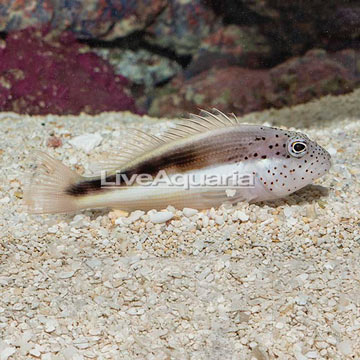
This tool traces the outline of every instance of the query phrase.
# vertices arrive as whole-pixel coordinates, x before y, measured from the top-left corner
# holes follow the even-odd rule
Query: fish
[[[133,130],[132,140],[114,156],[110,156],[103,162],[101,175],[85,177],[72,170],[59,161],[42,152],[37,153],[38,164],[24,192],[25,202],[30,213],[67,213],[86,209],[109,208],[127,211],[157,209],[164,209],[170,205],[179,209],[187,207],[201,210],[219,206],[225,203],[235,204],[242,201],[253,203],[285,197],[311,183],[328,172],[331,166],[331,156],[325,149],[302,133],[279,128],[250,124],[244,124],[233,114],[227,115],[215,109],[209,111],[203,110],[197,115],[193,114],[158,136],[139,130]],[[211,179],[215,183],[210,184],[207,179]]]

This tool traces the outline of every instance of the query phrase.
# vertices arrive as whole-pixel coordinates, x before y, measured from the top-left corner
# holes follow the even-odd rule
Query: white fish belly
[[[253,167],[249,166],[245,167],[243,163],[231,164],[215,166],[180,174],[174,174],[166,178],[154,185],[135,185],[116,187],[100,193],[92,195],[87,195],[77,200],[80,208],[87,208],[106,207],[117,208],[125,210],[147,209],[161,209],[171,205],[178,208],[189,207],[200,209],[218,206],[225,202],[251,201],[259,195],[259,190],[263,191],[265,189],[259,189],[256,183],[248,183],[249,177],[253,176],[252,171]]]

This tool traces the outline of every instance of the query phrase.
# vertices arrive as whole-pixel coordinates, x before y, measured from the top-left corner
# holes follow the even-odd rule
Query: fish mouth
[[[319,161],[318,159],[315,165],[316,165],[320,164],[319,168],[314,170],[315,169],[310,169],[310,166],[308,166],[308,171],[313,170],[315,175],[314,178],[317,179],[328,173],[332,165],[332,161],[331,156],[327,150],[321,146],[316,144],[315,148],[315,152],[314,157],[319,157]]]
[[[328,173],[332,165],[332,163],[330,155],[327,155],[330,157],[324,161],[324,164],[316,173],[315,179],[318,179],[322,177],[323,176]]]

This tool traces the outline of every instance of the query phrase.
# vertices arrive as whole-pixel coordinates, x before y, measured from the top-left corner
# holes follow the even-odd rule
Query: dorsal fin
[[[96,164],[92,164],[91,169],[93,173],[100,173],[101,170],[111,171],[112,170],[118,170],[126,163],[140,155],[162,145],[166,142],[155,135],[149,134],[141,130],[132,128],[128,128],[127,131],[130,135],[128,139],[119,150],[119,153],[115,154],[107,154],[106,158],[102,160],[97,162]]]
[[[194,114],[190,114],[190,117],[178,122],[175,127],[168,130],[160,137],[167,141],[171,141],[182,138],[199,133],[201,133],[219,128],[221,128],[238,125],[239,121],[237,117],[232,113],[230,117],[220,111],[213,108],[211,112],[205,110],[201,110],[199,115]]]
[[[175,126],[167,130],[160,136],[151,135],[141,130],[135,129],[127,129],[131,133],[131,137],[127,143],[119,150],[119,154],[110,155],[105,159],[92,168],[98,170],[109,170],[107,171],[118,169],[126,163],[145,153],[149,152],[160,146],[173,141],[188,137],[195,134],[207,132],[219,128],[223,128],[238,125],[240,124],[238,118],[233,114],[228,116],[216,109],[212,109],[212,111],[201,110],[199,115],[191,114],[188,118],[178,121]]]

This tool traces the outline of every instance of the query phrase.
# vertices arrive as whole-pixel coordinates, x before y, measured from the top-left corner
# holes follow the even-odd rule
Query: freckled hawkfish
[[[39,153],[40,163],[30,181],[24,195],[29,211],[35,213],[47,213],[70,212],[82,209],[110,207],[130,211],[138,209],[162,209],[170,205],[179,208],[188,207],[202,209],[218,206],[225,202],[236,203],[240,201],[256,202],[284,197],[305,186],[326,173],[330,167],[330,156],[327,151],[302,133],[264,126],[241,124],[235,115],[228,116],[214,109],[213,112],[203,111],[198,115],[192,115],[158,137],[136,130],[132,143],[114,158],[108,159],[101,175],[94,177],[83,177],[44,153]],[[167,183],[156,186],[149,185],[161,173],[167,176]],[[176,185],[179,177],[193,179],[192,185],[187,187]],[[247,177],[248,181],[240,186],[234,179],[234,173]],[[141,174],[143,182],[128,181]],[[219,183],[219,174],[230,180],[225,183]],[[203,180],[207,177],[217,180],[211,184]]]

